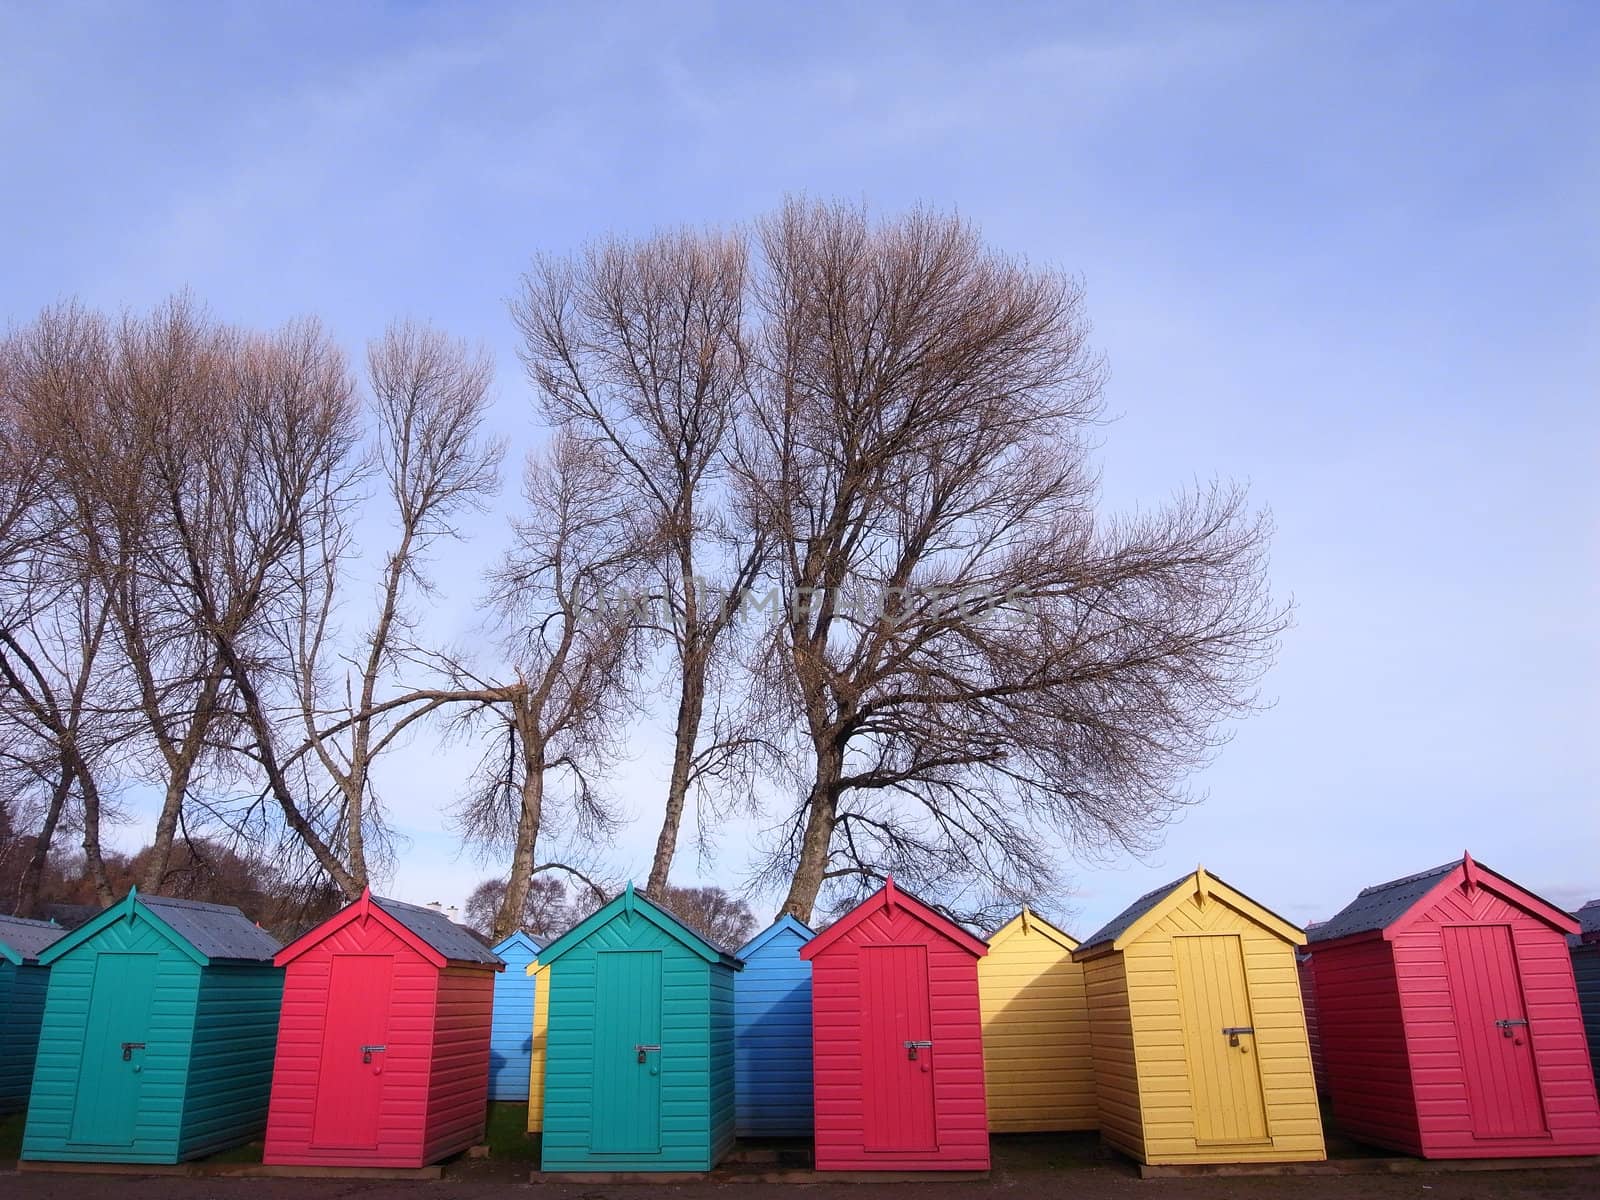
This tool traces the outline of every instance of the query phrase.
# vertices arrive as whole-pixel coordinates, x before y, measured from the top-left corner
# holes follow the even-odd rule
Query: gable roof
[[[976,958],[988,954],[988,944],[921,900],[897,887],[890,876],[879,890],[852,909],[801,948],[801,959],[811,960],[879,911],[901,909],[937,933],[954,942]]]
[[[1580,927],[1579,933],[1569,936],[1569,941],[1575,944],[1600,943],[1600,897],[1587,902],[1573,914]]]
[[[547,967],[618,916],[629,914],[640,916],[708,962],[739,970],[743,968],[743,960],[720,949],[672,915],[637,893],[630,881],[622,893],[544,947],[537,960],[539,969]]]
[[[40,955],[41,966],[49,964],[117,922],[126,919],[146,918],[177,948],[200,965],[231,962],[271,962],[281,944],[234,907],[162,896],[141,896],[135,886],[123,899],[48,947]]]
[[[1317,925],[1309,931],[1310,943],[1317,945],[1348,937],[1390,930],[1437,890],[1457,880],[1466,885],[1488,884],[1497,894],[1566,932],[1571,932],[1572,918],[1542,899],[1477,861],[1467,852],[1460,858],[1426,871],[1365,888],[1344,908],[1327,921]]]
[[[339,930],[357,921],[374,919],[434,967],[442,970],[451,965],[489,966],[502,971],[505,964],[474,935],[435,910],[375,896],[367,888],[359,898],[282,949],[274,960],[278,966],[286,966]]]
[[[492,947],[494,953],[503,957],[507,953],[519,949],[535,956],[540,952],[541,943],[523,930],[519,929],[514,931]]]
[[[40,921],[27,918],[0,915],[0,958],[16,965],[35,963],[40,952],[67,934],[68,930],[49,921]]]
[[[1104,926],[1086,938],[1073,954],[1075,958],[1087,957],[1094,951],[1108,948],[1118,951],[1135,940],[1164,915],[1167,909],[1183,902],[1192,894],[1216,898],[1233,909],[1296,946],[1305,945],[1306,935],[1300,928],[1227,883],[1201,866],[1171,883],[1145,893]]]
[[[786,932],[795,933],[803,942],[808,942],[816,936],[815,932],[791,914],[782,913],[768,928],[757,934],[744,944],[737,952],[738,957],[746,959],[754,955],[779,936]]]
[[[987,940],[992,950],[1018,934],[1039,933],[1069,952],[1078,948],[1079,942],[1025,906],[1020,912],[993,932]]]

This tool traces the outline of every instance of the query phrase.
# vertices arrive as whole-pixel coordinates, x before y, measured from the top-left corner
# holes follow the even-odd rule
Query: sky
[[[1600,129],[1600,9],[1576,4],[941,4],[71,4],[0,3],[0,318],[21,322],[65,296],[112,311],[146,307],[185,287],[225,320],[262,327],[317,312],[355,354],[394,317],[418,317],[490,346],[498,365],[494,422],[519,456],[539,435],[505,302],[534,254],[570,252],[595,235],[749,221],[797,193],[863,202],[883,214],[921,203],[961,212],[999,249],[1079,275],[1110,376],[1099,460],[1108,510],[1158,504],[1195,479],[1239,478],[1276,520],[1271,581],[1297,612],[1263,692],[1270,704],[1192,782],[1203,796],[1146,856],[1063,862],[1072,887],[1049,906],[1082,936],[1140,894],[1201,864],[1296,922],[1328,917],[1364,886],[1456,858],[1464,850],[1562,905],[1600,894]],[[445,815],[473,754],[421,736],[387,764],[381,787],[407,843],[385,888],[406,899],[455,903],[496,866],[462,853]],[[634,819],[614,848],[618,871],[644,880],[667,763],[665,719],[642,722],[610,785]],[[435,565],[449,582],[427,619],[445,636],[471,637],[477,574],[505,541],[505,515],[491,512]],[[732,829],[711,864],[681,852],[678,879],[738,882],[750,830]],[[116,835],[133,847],[147,828],[136,822]]]

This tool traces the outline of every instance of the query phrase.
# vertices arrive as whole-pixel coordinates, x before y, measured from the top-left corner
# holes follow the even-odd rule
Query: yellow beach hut
[[[989,938],[989,955],[977,961],[982,1022],[988,1120],[992,1133],[1087,1130],[1099,1127],[1083,966],[1071,960],[1078,942],[1026,908]]]
[[[548,1008],[550,977],[548,970],[542,968],[536,958],[524,967],[526,974],[535,978],[535,1003],[532,1032],[527,1131],[531,1133],[543,1132],[545,1084],[545,1065],[548,1030]]]
[[[1072,957],[1084,967],[1102,1137],[1111,1146],[1146,1164],[1322,1161],[1325,1151],[1294,953],[1307,940],[1301,930],[1201,868],[1142,897],[1080,945]]]

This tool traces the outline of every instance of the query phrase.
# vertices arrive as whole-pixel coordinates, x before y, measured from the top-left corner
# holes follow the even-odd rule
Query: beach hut
[[[989,937],[989,952],[977,965],[982,1020],[988,1123],[991,1132],[1041,1132],[1097,1129],[1098,1123],[1084,968],[1071,959],[1078,942],[1026,908]]]
[[[534,986],[534,1005],[530,1051],[527,1128],[529,1133],[541,1133],[543,1128],[544,1108],[545,1063],[548,1038],[548,1004],[550,977],[536,959],[524,967],[524,974]]]
[[[1102,1137],[1109,1145],[1147,1164],[1181,1164],[1320,1161],[1325,1153],[1294,953],[1305,937],[1296,927],[1202,868],[1139,898],[1073,952],[1085,969]]]
[[[1319,1096],[1327,1096],[1326,1068],[1321,1043],[1316,1001],[1315,979],[1311,953],[1302,951],[1297,953],[1297,971],[1301,992],[1316,1089]]]
[[[549,975],[547,996],[541,998],[547,1018],[541,1163],[545,1171],[705,1171],[713,1168],[734,1142],[734,975],[741,963],[635,892],[630,883],[623,893],[545,947],[539,958],[540,973]]]
[[[521,1102],[529,1100],[535,1006],[536,978],[529,975],[526,968],[537,959],[540,943],[519,929],[494,946],[493,951],[505,963],[506,969],[494,978],[493,1017],[490,1052],[489,1100]]]
[[[65,929],[49,922],[0,915],[0,1114],[19,1111],[27,1105],[48,981],[48,969],[38,964],[38,954],[67,933]]]
[[[745,967],[735,980],[736,1130],[740,1137],[810,1137],[812,1130],[812,1029],[811,966],[800,957],[800,950],[815,936],[809,927],[786,913],[737,952]]]
[[[1341,1131],[1365,1141],[1428,1158],[1517,1157],[1600,1153],[1600,1114],[1566,937],[1580,928],[1569,915],[1467,856],[1429,871],[1367,888],[1337,915],[1311,932],[1318,1014],[1334,1117]]]
[[[1580,932],[1569,937],[1574,974],[1583,1018],[1591,1067],[1596,1083],[1600,1088],[1600,898],[1584,904],[1574,916],[1580,926]]]
[[[283,975],[271,961],[280,944],[233,907],[139,894],[134,888],[124,899],[41,951],[38,958],[50,975],[22,1149],[23,1159],[174,1164],[250,1141],[259,1135],[265,1120]]]
[[[976,964],[987,952],[987,944],[890,882],[809,942],[799,953],[812,965],[815,1154],[817,1169],[866,1171],[987,1170],[990,1162],[985,1105],[982,1033]]]
[[[484,1135],[495,973],[504,969],[501,960],[472,934],[437,911],[363,893],[361,898],[285,947],[276,958],[285,971],[285,988],[264,1153],[266,1164],[421,1167],[477,1144]]]

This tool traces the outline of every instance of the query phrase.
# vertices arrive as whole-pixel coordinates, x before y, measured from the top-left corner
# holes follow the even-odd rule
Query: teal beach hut
[[[537,978],[526,973],[528,965],[534,961],[540,950],[539,942],[519,929],[492,948],[505,963],[505,971],[495,976],[490,1054],[489,1100],[524,1102],[529,1098],[535,1000]]]
[[[786,913],[737,952],[745,965],[735,982],[736,1126],[739,1137],[810,1137],[813,1126],[812,1019],[811,962],[800,959],[799,950],[814,937],[813,930]]]
[[[48,980],[48,968],[39,965],[38,955],[68,932],[53,923],[0,915],[0,1114],[20,1111],[27,1104]]]
[[[271,964],[280,944],[232,907],[139,894],[133,889],[125,898],[39,954],[50,975],[22,1149],[24,1160],[177,1163],[259,1138],[264,1129],[284,972]]]
[[[734,975],[742,964],[633,891],[631,883],[625,892],[544,948],[538,960],[550,979],[541,1167],[547,1171],[704,1171],[713,1168],[734,1142]]]

